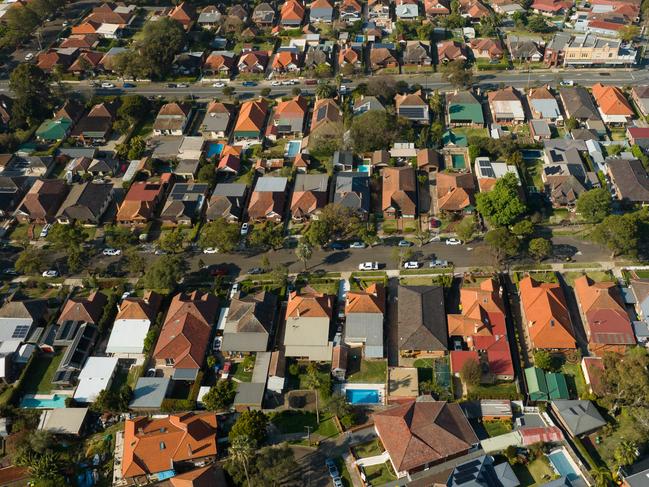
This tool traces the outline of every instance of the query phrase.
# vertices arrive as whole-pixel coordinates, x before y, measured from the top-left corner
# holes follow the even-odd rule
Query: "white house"
[[[73,396],[76,401],[82,403],[90,403],[94,402],[101,391],[110,388],[117,368],[118,358],[114,357],[89,357],[80,373],[78,377],[78,385]]]

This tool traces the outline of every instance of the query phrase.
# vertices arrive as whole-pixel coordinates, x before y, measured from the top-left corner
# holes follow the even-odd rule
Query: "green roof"
[[[443,135],[443,145],[455,145],[461,147],[468,147],[468,141],[467,137],[463,134],[457,134],[448,129]]]
[[[36,137],[43,140],[61,140],[66,137],[73,123],[68,118],[65,118],[54,120],[50,119],[43,122],[38,128],[36,132]]]
[[[525,368],[525,374],[529,396],[531,400],[538,401],[543,401],[548,400],[548,386],[546,382],[546,377],[542,369],[534,367]]]
[[[556,373],[548,372],[545,377],[547,384],[549,396],[551,400],[562,399],[570,399],[567,385],[565,377],[562,373]]]
[[[484,119],[482,107],[480,103],[451,103],[448,107],[449,121],[452,123],[471,123],[484,125]]]

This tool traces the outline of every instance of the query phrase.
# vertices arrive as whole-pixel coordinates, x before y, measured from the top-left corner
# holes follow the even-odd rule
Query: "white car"
[[[572,80],[564,80],[560,82],[560,85],[563,86],[570,87],[574,86],[574,81]]]
[[[132,294],[131,291],[126,291],[121,295],[121,299],[122,301],[127,298]]]
[[[294,84],[292,80],[282,80],[281,83],[282,85],[287,86]]]
[[[378,270],[378,262],[365,262],[360,264],[359,263],[358,270],[364,271],[362,270]]]
[[[35,54],[30,52],[25,55],[25,61],[29,61],[33,59]]]
[[[247,235],[248,231],[249,231],[249,227],[248,223],[243,223],[241,227],[240,235]]]
[[[177,88],[188,88],[189,86],[189,85],[185,83],[181,83],[176,85]]]
[[[46,238],[52,226],[52,224],[46,224],[42,229],[40,233],[40,238]]]
[[[105,88],[108,89],[113,88],[116,86],[112,83],[108,82],[104,82],[101,84],[101,88]]]
[[[275,87],[283,85],[282,84],[282,82],[277,80],[271,82],[271,86],[275,86]]]
[[[215,82],[212,86],[216,88],[221,88],[225,87],[225,83],[221,82]]]
[[[446,245],[462,245],[462,241],[456,238],[449,238],[445,240]]]
[[[54,278],[58,277],[59,274],[58,271],[54,270],[47,270],[42,273],[42,277],[49,278]]]
[[[362,242],[358,241],[351,243],[349,247],[353,249],[364,249],[366,246],[366,244]]]
[[[239,287],[240,289],[239,283],[234,283],[230,291],[229,298],[230,296],[230,299],[234,298],[234,297],[239,291]]]
[[[415,261],[408,261],[403,264],[403,268],[406,269],[418,269],[419,267],[419,263]]]
[[[339,89],[340,93],[344,93],[343,94],[347,92],[347,88],[346,85],[340,85],[340,88]]]
[[[292,85],[299,84],[299,80],[297,79],[292,79],[291,82]]]
[[[102,251],[104,256],[117,256],[121,255],[121,251],[120,249],[107,248]]]
[[[210,248],[206,248],[203,250],[203,254],[214,254],[218,253],[218,249],[217,248],[209,247]]]

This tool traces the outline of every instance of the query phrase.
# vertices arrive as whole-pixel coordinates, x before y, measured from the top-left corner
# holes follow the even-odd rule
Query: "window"
[[[168,366],[173,366],[175,362],[173,358],[166,358],[165,361],[165,365]]]
[[[165,443],[161,441],[159,445],[160,449],[160,450],[164,450],[166,447]]]
[[[30,326],[26,325],[17,325],[12,335],[12,338],[19,339],[25,338],[30,328]]]

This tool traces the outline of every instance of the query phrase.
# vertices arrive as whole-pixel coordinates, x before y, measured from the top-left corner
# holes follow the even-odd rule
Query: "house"
[[[370,209],[370,181],[368,173],[352,172],[337,172],[334,176],[333,202],[341,205],[352,210],[364,219],[368,216]]]
[[[374,283],[362,291],[349,291],[346,296],[345,311],[345,321],[344,342],[351,346],[363,346],[363,356],[369,358],[383,358],[384,354],[383,342],[384,336],[384,325],[385,303],[386,299],[385,290],[382,284]]]
[[[118,209],[116,220],[119,224],[126,225],[145,225],[155,217],[160,205],[165,198],[168,187],[168,178],[161,179],[159,182],[154,182],[142,181],[133,183],[130,187]]]
[[[516,124],[525,122],[525,111],[518,93],[516,89],[512,87],[507,87],[502,89],[494,91],[488,93],[488,101],[492,117],[494,123],[503,124]]]
[[[561,400],[565,400],[569,399],[569,393],[565,377],[562,373],[545,372],[537,367],[529,367],[524,370],[525,379],[527,384],[529,398],[533,401]]]
[[[374,23],[377,27],[382,28],[389,32],[392,32],[391,5],[390,0],[368,0],[368,20]]]
[[[56,165],[54,158],[51,156],[28,156],[18,155],[22,152],[18,152],[14,154],[8,154],[0,156],[0,175],[8,177],[20,177],[24,176],[31,177],[48,177]]]
[[[296,175],[294,188],[290,204],[291,218],[296,221],[303,221],[311,219],[317,219],[319,213],[326,204],[328,199],[328,182],[329,178],[327,174],[303,174],[301,173]]]
[[[288,0],[283,3],[280,12],[280,25],[283,27],[299,27],[304,20],[305,10],[304,6],[297,0]]]
[[[585,436],[595,432],[603,427],[607,424],[594,404],[588,400],[556,400],[551,402],[551,408],[564,429],[568,431],[572,437],[576,437]]]
[[[552,139],[552,131],[549,123],[544,119],[531,119],[528,123],[529,128],[530,132],[530,136],[533,140],[538,141],[545,139]]]
[[[398,477],[403,477],[466,454],[478,443],[478,439],[458,403],[448,403],[444,401],[434,401],[430,397],[422,396],[413,401],[373,414],[374,426],[379,439],[387,452],[391,463]]]
[[[71,159],[65,166],[65,175],[68,181],[73,181],[76,175],[77,176],[88,177],[86,176],[96,177],[113,176],[116,171],[118,163],[115,159],[99,159],[82,156]]]
[[[276,311],[278,307],[278,299],[276,295],[269,292],[263,291],[256,294],[252,294],[241,297],[235,296],[231,301],[225,320],[221,351],[231,353],[265,352],[268,346],[269,338],[274,329]]]
[[[196,75],[202,68],[205,61],[205,56],[204,51],[195,51],[191,52],[183,52],[175,55],[172,64],[172,71],[177,74],[184,75]]]
[[[262,408],[266,385],[265,382],[239,383],[232,407],[239,412],[254,410],[261,410]]]
[[[602,374],[604,370],[604,365],[602,357],[593,357],[589,356],[587,357],[583,357],[581,361],[581,367],[586,385],[588,386],[589,392],[598,396],[603,396],[605,393],[602,381]]]
[[[251,195],[248,207],[248,216],[250,220],[258,222],[269,221],[277,223],[283,221],[284,211],[284,207],[286,200],[286,190],[288,182],[286,177],[263,176],[258,178],[254,190]]]
[[[93,356],[88,358],[78,376],[78,383],[73,396],[75,402],[87,404],[95,402],[101,392],[110,389],[118,367],[118,358],[114,357],[105,357]]]
[[[507,35],[507,46],[512,60],[519,62],[539,62],[543,60],[544,56],[537,40],[513,35]]]
[[[474,187],[473,175],[469,173],[459,173],[442,171],[437,174],[437,189],[438,207],[439,211],[458,212],[469,212],[473,211],[475,186]]]
[[[171,190],[163,206],[160,214],[160,218],[163,224],[167,224],[187,226],[191,226],[202,216],[206,201],[207,194],[209,189],[209,184],[203,183],[188,182],[186,183],[176,183]]]
[[[138,379],[133,390],[132,398],[129,404],[129,409],[135,411],[139,411],[156,412],[160,411],[163,402],[171,388],[172,380],[168,377],[147,377],[145,376]]]
[[[17,341],[18,342],[26,342],[36,329],[43,327],[47,324],[46,320],[48,316],[46,301],[42,300],[31,299],[29,300],[16,301],[11,300],[4,303],[0,309],[0,344]]]
[[[589,351],[595,355],[601,356],[606,352],[617,352],[623,354],[628,347],[636,344],[633,329],[620,292],[615,282],[595,282],[585,274],[574,281],[574,289],[587,338]]]
[[[333,348],[331,362],[331,374],[335,380],[342,382],[345,380],[346,373],[348,365],[349,346],[344,343],[336,343]]]
[[[203,120],[200,126],[200,131],[203,136],[209,139],[220,139],[226,136],[232,117],[232,112],[230,106],[220,102],[212,101],[207,106]]]
[[[397,327],[399,352],[401,357],[439,357],[444,355],[448,349],[446,318],[444,311],[444,289],[439,286],[400,286],[398,288],[398,302]]]
[[[446,101],[448,123],[452,126],[465,126],[484,127],[484,116],[482,106],[473,93],[469,91],[455,91],[457,92],[447,94]]]
[[[324,67],[331,67],[332,63],[333,44],[329,41],[324,43],[309,46],[304,59],[304,66],[307,70],[311,70],[315,73],[319,72],[318,70]]]
[[[308,111],[308,103],[306,99],[300,95],[284,101],[279,101],[271,117],[272,124],[275,128],[275,132],[276,136],[284,137],[289,136],[300,137],[304,134],[306,116]]]
[[[424,94],[423,94],[421,90],[411,94],[395,94],[395,103],[397,115],[412,121],[426,124],[429,123],[430,117],[428,104]]]
[[[417,214],[417,209],[416,176],[414,168],[410,166],[403,167],[387,167],[382,170],[382,200],[381,207],[385,218],[416,218]]]
[[[56,215],[57,221],[62,224],[66,224],[76,221],[85,225],[98,225],[102,217],[110,205],[113,201],[113,183],[101,183],[99,184],[87,182],[71,186],[69,193],[61,205]]]
[[[88,145],[105,143],[112,130],[113,123],[116,119],[117,106],[115,102],[106,102],[95,105],[86,115],[83,116],[73,129],[70,136]]]
[[[649,85],[641,85],[639,86],[633,86],[631,90],[631,97],[635,105],[643,116],[649,116]]]
[[[314,0],[309,7],[310,11],[309,16],[309,22],[313,24],[318,22],[331,23],[333,19],[334,6],[332,0]]]
[[[370,69],[374,72],[384,69],[398,69],[399,65],[396,55],[391,46],[388,46],[373,44],[370,50]]]
[[[555,39],[559,40],[555,48],[552,41],[546,50],[545,57],[546,63],[550,65],[558,65],[578,67],[632,66],[637,62],[637,50],[630,46],[622,44],[622,40],[599,37],[590,33],[571,36],[565,32],[555,34]],[[557,37],[562,33],[564,37]]]
[[[153,126],[153,132],[155,136],[167,135],[182,136],[189,121],[192,110],[190,104],[173,102],[162,106],[158,113]]]
[[[431,172],[437,172],[440,167],[440,155],[436,150],[428,148],[424,148],[417,151],[416,159],[417,167],[418,171]],[[389,164],[389,157],[385,160],[385,164]],[[389,155],[386,150],[385,153]]]
[[[559,283],[545,282],[539,282],[528,276],[519,281],[519,289],[522,309],[523,321],[530,339],[531,344],[534,349],[563,350],[575,350],[576,346],[573,328],[564,293]]]
[[[248,50],[244,51],[243,50],[237,65],[238,72],[244,74],[264,74],[269,58],[268,52],[264,51],[257,51]]]
[[[352,107],[353,113],[356,116],[372,110],[385,112],[385,108],[378,98],[374,96],[368,96],[362,95],[356,99]]]
[[[574,3],[568,0],[535,0],[530,7],[535,13],[545,15],[554,16],[559,15],[563,15],[569,11],[573,7]]]
[[[189,31],[195,22],[197,18],[196,13],[193,6],[187,2],[182,2],[170,10],[168,17],[180,23],[183,27],[185,31]]]
[[[329,331],[332,314],[333,301],[331,296],[325,295],[307,287],[302,289],[299,295],[296,291],[290,292],[286,312],[286,323],[284,340],[285,356],[303,358],[312,361],[326,361],[331,359],[333,345],[329,338]]]
[[[343,0],[339,7],[339,20],[345,22],[349,24],[361,20],[362,14],[363,9],[360,3],[356,0]]]
[[[477,0],[462,0],[460,3],[460,12],[463,17],[468,19],[472,22],[476,23],[480,21],[491,14],[491,10],[481,2]]]
[[[466,61],[468,56],[467,57],[466,44],[455,41],[450,40],[446,41],[437,42],[437,60],[438,64],[445,64],[452,61],[458,61],[456,60]]]
[[[198,16],[197,23],[200,27],[210,30],[214,30],[220,26],[222,18],[222,14],[219,10],[215,5],[208,5],[201,10]]]
[[[286,382],[286,362],[284,354],[280,349],[275,351],[271,352],[271,357],[268,374],[268,377],[266,385],[267,390],[280,394],[281,394],[284,389]]]
[[[56,49],[49,49],[39,54],[37,60],[37,65],[43,72],[52,72],[56,66],[60,66],[63,70],[67,70],[74,61],[75,61],[79,54],[79,50],[76,48],[60,48]]]
[[[417,0],[397,0],[395,3],[395,14],[398,20],[406,21],[411,20],[415,20],[419,15],[419,6]]]
[[[106,353],[122,359],[144,359],[144,343],[152,323],[155,323],[162,301],[162,296],[152,291],[145,291],[143,298],[133,297],[127,297],[118,304],[118,309],[106,348]]]
[[[563,118],[557,100],[551,92],[548,86],[543,86],[530,89],[528,95],[528,103],[530,110],[533,119],[541,120],[545,120],[552,123],[563,123]]]
[[[218,298],[214,295],[197,291],[193,291],[189,293],[179,293],[172,299],[155,348],[152,355],[157,368],[168,371],[174,380],[194,381],[203,364],[218,309]]]
[[[429,20],[433,20],[439,16],[447,15],[451,13],[448,3],[444,0],[424,0],[424,11],[426,16]]]
[[[501,60],[504,54],[504,49],[500,40],[487,38],[478,38],[470,40],[470,46],[472,50],[474,58],[479,59],[487,59],[491,61]]]
[[[138,417],[126,420],[123,435],[121,458],[121,476],[125,479],[143,478],[150,479],[163,477],[164,472],[173,471],[176,465],[203,464],[213,461],[218,454],[217,439],[217,415],[212,412],[199,413],[189,412],[162,417]]]
[[[508,462],[504,462],[494,465],[494,458],[489,455],[483,455],[455,466],[448,480],[448,485],[455,487],[491,486],[506,487],[518,487],[520,483],[514,471]],[[498,479],[496,480],[486,480],[488,479]]]
[[[267,2],[261,2],[254,8],[251,19],[254,24],[261,28],[268,28],[273,26],[276,14],[275,9]]]
[[[54,221],[55,216],[59,208],[65,199],[69,189],[64,180],[58,179],[37,179],[25,195],[22,201],[17,208],[15,214],[16,218],[22,222],[27,221],[31,221],[42,224]]]
[[[617,197],[621,200],[643,205],[649,205],[649,176],[640,161],[636,159],[615,158],[606,160],[606,166]]]
[[[272,69],[275,74],[282,74],[299,72],[301,68],[302,64],[301,56],[295,48],[291,48],[281,49],[281,48],[274,57],[272,64]]]
[[[264,98],[257,100],[247,101],[242,104],[232,133],[234,140],[249,140],[251,141],[263,139],[263,132],[268,114],[268,103]]]
[[[500,161],[494,162],[487,157],[476,157],[474,164],[474,171],[480,192],[487,192],[492,190],[498,180],[510,172],[515,175],[520,187],[521,181],[517,168],[515,165]]]
[[[67,300],[57,321],[58,325],[63,327],[76,326],[73,324],[81,323],[98,324],[103,314],[104,308],[108,301],[106,295],[97,291],[93,291],[87,298],[80,298],[72,297]]]
[[[649,128],[645,127],[633,127],[629,126],[626,131],[626,135],[630,145],[637,145],[644,150],[649,150]]]
[[[241,220],[247,192],[247,185],[240,183],[219,183],[216,186],[208,202],[206,213],[206,221],[213,221],[219,218],[224,218],[230,222],[237,222]]]
[[[27,178],[19,176],[19,177],[4,176],[0,175],[0,217],[8,217],[13,215],[25,192],[31,185],[31,181]]]
[[[615,125],[626,125],[635,115],[634,111],[622,91],[617,86],[605,86],[599,83],[592,86],[592,93],[599,110],[602,119],[605,123]]]
[[[323,99],[317,99],[314,105],[310,129],[311,134],[315,133],[322,127],[342,122],[342,112],[334,100],[329,98],[325,98]]]
[[[361,55],[358,50],[351,46],[347,46],[339,49],[338,63],[341,69],[346,66],[350,65],[357,69],[361,68],[362,64],[362,59]]]
[[[620,476],[622,480],[622,487],[643,487],[649,475],[649,463],[645,460],[634,463],[633,465],[624,467],[620,469]]]
[[[432,62],[430,51],[430,43],[426,41],[412,40],[408,40],[403,51],[403,66],[431,66]]]
[[[202,72],[204,77],[208,77],[229,78],[233,73],[236,62],[236,55],[230,51],[212,51],[205,60],[202,66]]]

